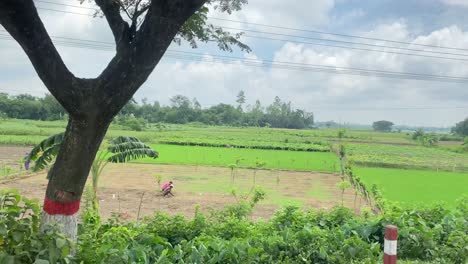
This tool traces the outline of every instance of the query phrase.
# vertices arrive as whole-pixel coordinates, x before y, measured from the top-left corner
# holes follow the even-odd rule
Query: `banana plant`
[[[158,158],[158,152],[135,137],[120,136],[111,140],[106,148],[100,151],[93,162],[91,169],[92,179],[92,189],[93,189],[95,205],[97,206],[97,192],[99,179],[103,170],[108,163],[124,163],[133,160],[145,157]],[[58,133],[47,138],[34,147],[26,157],[25,162],[25,168],[37,171],[44,169],[54,162],[64,138],[64,133]],[[31,162],[33,162],[33,166],[31,166]]]

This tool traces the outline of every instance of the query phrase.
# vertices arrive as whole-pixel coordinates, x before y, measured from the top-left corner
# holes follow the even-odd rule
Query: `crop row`
[[[468,171],[468,155],[448,151],[443,149],[435,148],[430,148],[418,146],[399,146],[379,144],[349,144],[347,148],[350,161],[357,165],[372,167],[398,168],[413,169],[425,169],[451,171]]]

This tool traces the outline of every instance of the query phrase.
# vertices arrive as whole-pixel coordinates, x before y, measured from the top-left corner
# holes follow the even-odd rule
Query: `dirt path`
[[[0,148],[0,168],[3,166],[10,166],[15,168],[13,169],[19,169],[20,165],[20,160],[24,158],[26,154],[26,153],[30,151],[32,147],[20,146],[1,145]]]
[[[136,219],[141,201],[140,216],[150,215],[157,211],[162,211],[172,214],[182,214],[189,217],[193,216],[195,206],[199,205],[202,211],[217,210],[229,204],[235,204],[236,200],[230,192],[235,188],[239,195],[247,193],[253,187],[253,170],[243,169],[238,170],[233,183],[230,168],[192,166],[147,164],[128,163],[130,164],[110,164],[105,168],[101,177],[98,197],[100,201],[101,213],[107,219],[114,211],[126,214],[132,219]],[[341,203],[341,193],[335,185],[341,180],[337,175],[325,173],[262,170],[256,172],[256,185],[264,188],[267,192],[265,200],[258,205],[253,214],[253,218],[268,218],[281,206],[292,204],[301,206],[305,209],[312,208],[330,208]],[[17,189],[24,195],[31,198],[43,199],[45,193],[47,182],[45,173],[40,173],[31,176],[0,182],[0,189]],[[156,174],[163,176],[163,181],[173,180],[175,184],[174,192],[175,196],[171,198],[164,198],[160,196],[159,188],[154,176]],[[345,205],[353,209],[354,199],[354,194],[351,189],[344,194]],[[17,149],[19,153],[25,154],[23,149]]]

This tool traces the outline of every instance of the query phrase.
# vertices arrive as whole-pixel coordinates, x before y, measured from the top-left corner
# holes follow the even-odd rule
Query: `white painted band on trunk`
[[[75,243],[77,242],[78,217],[78,213],[71,215],[50,215],[46,212],[43,212],[42,217],[41,228],[41,232],[44,232],[47,228],[51,226],[55,227],[58,231],[62,233],[68,238]]]
[[[384,254],[389,255],[397,255],[397,240],[390,240],[384,239]]]

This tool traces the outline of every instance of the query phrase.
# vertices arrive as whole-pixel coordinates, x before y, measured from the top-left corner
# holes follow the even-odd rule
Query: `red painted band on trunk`
[[[79,211],[80,204],[80,200],[68,203],[62,203],[51,200],[46,197],[44,200],[44,205],[43,209],[47,214],[52,215],[72,215]]]

